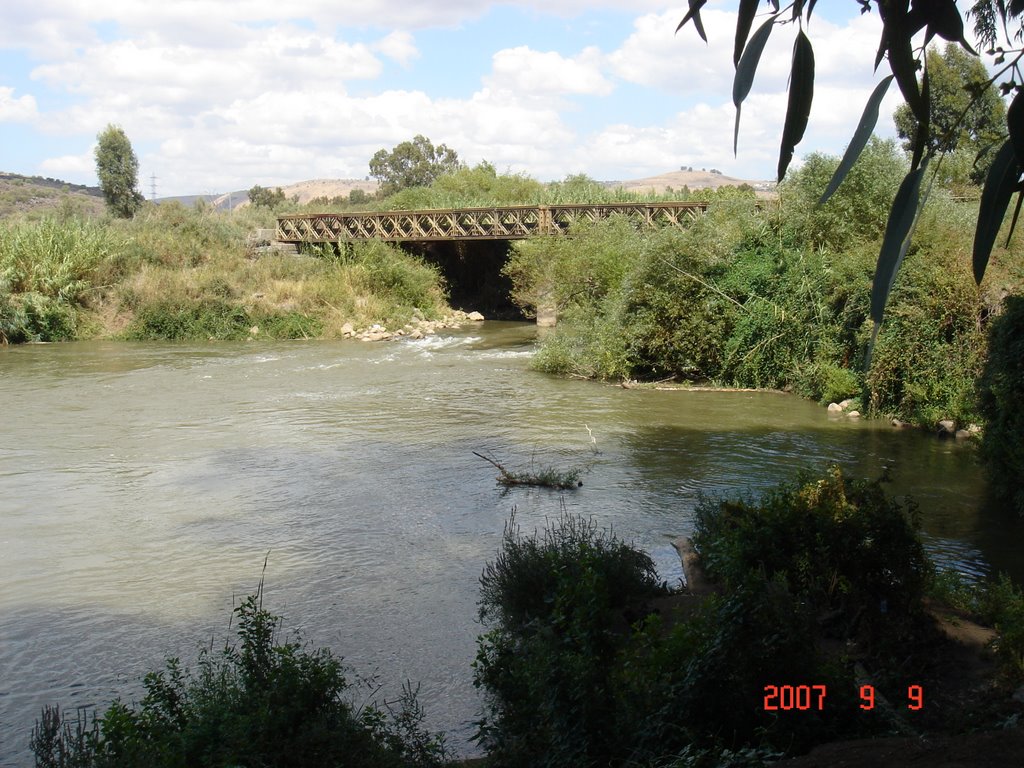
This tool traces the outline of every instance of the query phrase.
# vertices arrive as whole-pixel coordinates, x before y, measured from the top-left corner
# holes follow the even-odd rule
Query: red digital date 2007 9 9
[[[812,710],[823,711],[827,692],[826,685],[765,685],[764,690],[764,711],[803,711]],[[907,708],[914,711],[923,709],[923,688],[919,685],[910,685],[907,694]],[[872,710],[875,706],[875,688],[870,685],[862,685],[859,691],[861,701],[860,710]]]

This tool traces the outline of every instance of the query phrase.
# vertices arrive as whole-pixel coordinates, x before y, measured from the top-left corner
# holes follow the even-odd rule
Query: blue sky
[[[581,172],[602,180],[639,178],[689,166],[713,168],[745,179],[773,177],[784,110],[793,27],[774,32],[743,114],[738,157],[732,154],[731,56],[735,0],[710,2],[703,14],[712,45],[706,46],[689,27],[674,34],[686,3],[531,0],[498,4],[487,0],[425,0],[412,6],[392,0],[119,0],[36,0],[5,9],[0,30],[0,170],[95,184],[93,152],[96,135],[110,122],[124,127],[140,159],[140,186],[149,194],[149,176],[157,175],[158,195],[216,192],[319,178],[363,178],[373,152],[421,134],[453,148],[470,164],[481,160],[546,181]],[[818,5],[808,31],[817,53],[817,85],[809,130],[797,153],[842,151],[874,82],[871,55],[878,41],[878,18],[861,15],[855,0],[832,0]],[[890,115],[898,97],[893,88],[878,132],[893,135]]]

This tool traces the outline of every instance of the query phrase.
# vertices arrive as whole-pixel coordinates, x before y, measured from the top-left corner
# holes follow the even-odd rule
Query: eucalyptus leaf
[[[749,35],[759,4],[759,0],[740,0],[738,11],[734,51],[734,67],[738,67],[739,61]]]
[[[682,20],[676,28],[677,33],[686,23],[692,19],[695,27],[700,37],[707,43],[707,36],[700,15],[700,11],[707,2],[707,0],[689,0],[689,9]]]
[[[1007,123],[1010,141],[1012,142],[1018,163],[1024,167],[1024,87],[1020,87],[1017,91],[1007,111]]]
[[[974,278],[979,285],[985,272],[995,241],[1021,174],[1021,166],[1017,160],[1012,142],[1008,139],[998,151],[992,163],[983,188],[976,228],[972,257]]]
[[[921,184],[927,164],[926,160],[920,167],[908,173],[898,190],[891,207],[872,285],[870,315],[873,321],[878,325],[882,323],[885,307],[895,279],[909,243],[909,235],[917,216]]]
[[[789,94],[778,167],[778,182],[782,180],[793,156],[795,147],[802,139],[806,128],[813,99],[813,91],[815,66],[813,46],[801,28],[794,43],[793,61],[790,81]]]
[[[771,33],[777,16],[773,15],[757,29],[744,49],[737,66],[733,84],[733,101],[737,111],[734,133],[734,155],[737,151],[741,104],[749,94],[760,58]]]
[[[824,204],[839,187],[867,144],[879,117],[880,105],[890,86],[895,76],[889,75],[882,80],[875,88],[869,98],[859,123],[839,165],[832,177],[825,192],[819,201],[819,205]]]

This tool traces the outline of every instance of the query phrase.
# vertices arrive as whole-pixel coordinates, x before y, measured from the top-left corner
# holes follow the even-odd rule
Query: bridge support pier
[[[557,320],[557,307],[555,302],[553,289],[547,287],[539,292],[536,308],[536,323],[538,327],[547,328],[556,326]]]

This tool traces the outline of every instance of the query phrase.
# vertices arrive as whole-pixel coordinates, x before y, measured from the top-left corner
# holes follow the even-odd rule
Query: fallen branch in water
[[[519,486],[521,485],[552,488],[561,490],[579,487],[583,485],[581,478],[582,470],[578,467],[566,470],[561,470],[549,466],[538,471],[522,472],[511,471],[494,459],[472,450],[473,454],[489,463],[499,470],[498,483],[507,487]]]

